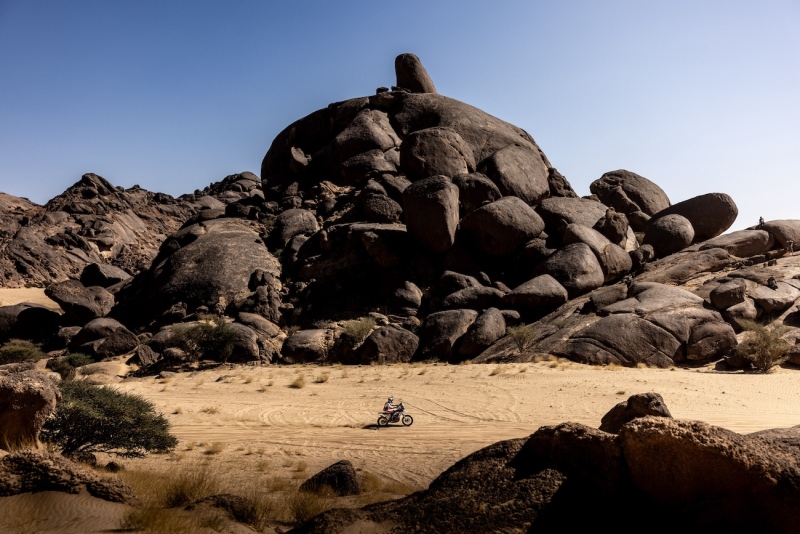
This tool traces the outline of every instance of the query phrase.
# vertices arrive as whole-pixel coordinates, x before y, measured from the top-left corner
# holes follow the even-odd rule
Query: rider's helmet
[[[393,403],[393,397],[389,397],[387,400],[388,403]]]

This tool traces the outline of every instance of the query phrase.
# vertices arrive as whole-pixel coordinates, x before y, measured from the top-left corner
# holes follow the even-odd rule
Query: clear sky
[[[755,224],[758,219],[800,218],[800,4],[797,0],[545,1],[329,1],[0,0],[0,190],[43,203],[91,171],[118,185],[143,187],[177,196],[246,169],[259,174],[260,163],[274,136],[291,122],[331,102],[374,93],[375,88],[394,84],[393,57],[405,51],[419,55],[440,93],[466,102],[526,129],[581,196],[589,194],[588,185],[605,172],[623,167],[659,183],[674,203],[706,192],[727,192],[738,203],[740,215],[733,229]]]

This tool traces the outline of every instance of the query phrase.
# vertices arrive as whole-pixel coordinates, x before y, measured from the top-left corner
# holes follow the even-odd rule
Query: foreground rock
[[[35,446],[38,442],[39,434],[46,420],[53,412],[57,402],[61,400],[61,394],[57,386],[47,375],[33,371],[26,371],[18,373],[12,373],[5,376],[0,376],[0,449],[13,450],[21,446]]]
[[[333,490],[338,496],[357,495],[361,493],[356,472],[352,464],[349,460],[342,460],[317,473],[301,484],[300,490],[308,492],[319,492],[326,488]]]
[[[84,491],[95,497],[113,502],[132,504],[135,500],[135,495],[129,486],[117,478],[103,478],[90,469],[74,463],[59,455],[44,452],[27,450],[13,453],[0,459],[0,496],[9,496],[28,492],[57,491],[75,494]]]

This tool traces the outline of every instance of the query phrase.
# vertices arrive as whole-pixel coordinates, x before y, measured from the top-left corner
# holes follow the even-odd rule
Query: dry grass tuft
[[[301,389],[305,387],[306,386],[306,382],[305,378],[301,375],[296,378],[292,383],[290,383],[288,387],[294,389]]]
[[[319,384],[324,383],[328,381],[330,377],[328,373],[326,372],[315,377],[314,382],[315,383]]]
[[[218,442],[214,442],[207,446],[204,452],[205,455],[215,455],[221,453],[225,448],[225,444]]]
[[[502,374],[504,371],[502,367],[500,366],[496,366],[489,374],[489,376],[496,376]]]
[[[217,414],[220,412],[220,408],[217,406],[207,406],[199,410],[203,413],[210,414]]]

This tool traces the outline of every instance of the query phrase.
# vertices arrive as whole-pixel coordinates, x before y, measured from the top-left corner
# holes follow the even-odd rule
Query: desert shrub
[[[63,380],[70,380],[74,378],[76,369],[95,362],[95,361],[91,356],[81,353],[74,353],[62,357],[49,360],[46,366],[49,369],[59,374]]]
[[[236,343],[239,339],[239,333],[225,322],[223,317],[217,317],[213,323],[204,323],[176,328],[175,337],[176,346],[181,349],[193,360],[204,359],[226,362],[233,352]]]
[[[342,335],[349,337],[357,344],[362,343],[366,337],[370,334],[376,325],[376,321],[371,317],[365,317],[345,322],[341,331]]]
[[[0,365],[15,363],[34,362],[47,357],[36,345],[28,341],[17,339],[12,339],[0,348]]]
[[[765,326],[752,321],[739,320],[739,324],[747,333],[746,339],[736,347],[737,355],[746,359],[758,370],[765,373],[784,360],[786,354],[790,348],[790,344],[781,338],[788,331],[788,327],[782,326],[770,329]]]
[[[528,326],[521,326],[507,327],[507,334],[511,336],[519,348],[520,352],[528,349],[534,344],[538,336],[536,330]]]
[[[287,387],[294,389],[301,389],[305,387],[306,386],[306,382],[304,377],[303,376],[299,376]]]
[[[335,505],[335,493],[329,487],[325,486],[318,492],[312,492],[298,491],[287,496],[288,504],[289,509],[296,523],[300,524],[309,520],[313,517],[330,509]]]
[[[155,407],[151,402],[137,395],[120,392],[110,388],[94,386],[82,381],[64,381],[59,385],[63,398],[57,406],[53,416],[45,423],[40,438],[61,448],[62,454],[67,455],[79,452],[104,452],[126,457],[142,457],[147,452],[169,452],[177,445],[177,439],[169,433],[169,422],[160,414],[155,412]]]

